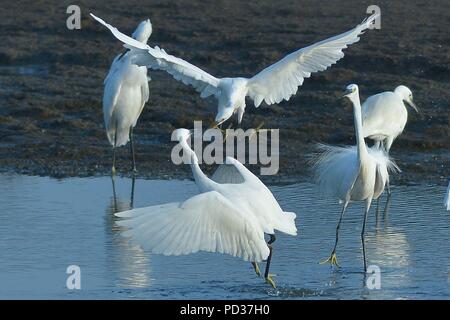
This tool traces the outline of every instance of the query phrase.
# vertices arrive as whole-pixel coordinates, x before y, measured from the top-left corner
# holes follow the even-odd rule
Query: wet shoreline
[[[52,166],[45,162],[25,161],[14,161],[9,165],[1,165],[0,174],[18,174],[30,176],[37,176],[61,179],[76,177],[94,177],[111,176],[110,166],[106,164],[102,165],[95,164],[89,165],[68,162],[63,164],[59,162],[57,166]],[[391,185],[437,185],[446,186],[448,182],[448,170],[444,163],[449,160],[447,155],[431,155],[422,153],[415,156],[422,159],[429,158],[429,162],[425,164],[411,158],[407,163],[396,161],[402,172],[390,174]],[[173,165],[169,157],[166,161],[138,162],[138,172],[134,173],[129,169],[130,164],[122,159],[117,168],[116,177],[132,177],[149,180],[192,180],[190,165]],[[245,165],[264,182],[273,185],[282,185],[306,182],[313,182],[308,156],[301,162],[301,168],[289,169],[281,167],[278,173],[274,175],[260,175],[260,165]],[[202,164],[202,169],[211,176],[218,165],[208,165]],[[293,165],[299,165],[299,160]],[[166,152],[170,154],[170,149]]]

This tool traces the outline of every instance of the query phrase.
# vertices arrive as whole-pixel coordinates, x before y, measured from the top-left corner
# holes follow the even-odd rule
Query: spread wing
[[[343,49],[358,41],[361,34],[371,25],[378,15],[374,14],[353,29],[341,34],[319,42],[294,52],[288,55],[281,60],[263,70],[250,79],[248,85],[248,96],[254,100],[255,107],[259,107],[263,100],[268,104],[280,103],[283,100],[287,100],[297,92],[299,86],[303,84],[304,79],[310,77],[312,73],[325,70],[342,58],[344,57]]]
[[[211,179],[216,182],[222,184],[237,184],[244,183],[245,181],[244,177],[242,175],[233,164],[221,164],[216,170],[212,176]]]
[[[122,33],[117,29],[91,13],[91,16],[96,20],[108,28],[117,39],[124,43],[124,46],[130,50],[129,54],[131,55],[132,62],[138,65],[143,66],[157,70],[163,70],[170,74],[175,79],[193,87],[200,93],[202,98],[212,95],[218,96],[220,92],[218,88],[220,80],[192,64],[184,60],[168,54],[162,49],[158,47],[153,48],[130,37]]]
[[[199,251],[218,252],[240,257],[247,261],[262,261],[268,257],[269,250],[264,240],[264,233],[255,218],[236,209],[232,203],[215,190],[197,195],[181,203],[171,203],[117,213],[116,215],[126,219],[116,222],[121,225],[130,229],[123,234],[130,237],[143,248],[149,250],[153,253],[168,255],[177,255],[193,253]]]

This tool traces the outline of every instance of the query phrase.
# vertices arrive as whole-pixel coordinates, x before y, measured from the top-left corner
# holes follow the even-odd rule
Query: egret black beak
[[[413,101],[411,98],[409,101],[405,101],[418,113],[419,113],[419,109]]]
[[[126,52],[124,52],[119,56],[118,60],[122,59],[124,55],[130,51],[131,51],[131,50],[127,48],[125,51]]]
[[[346,97],[353,92],[351,91],[353,90],[347,89],[346,89],[344,93],[340,98],[341,99]]]

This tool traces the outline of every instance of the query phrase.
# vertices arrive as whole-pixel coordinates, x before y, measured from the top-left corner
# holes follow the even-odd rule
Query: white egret
[[[125,145],[130,141],[130,149],[132,160],[132,170],[136,173],[136,167],[133,138],[133,130],[144,107],[149,98],[149,89],[147,73],[147,68],[138,66],[131,62],[132,55],[127,51],[115,57],[108,74],[104,81],[103,109],[104,119],[107,135],[109,141],[113,147],[113,155],[112,174],[115,175],[115,168],[116,148]],[[145,20],[140,23],[132,35],[135,40],[141,43],[146,43],[151,35],[152,31],[152,26],[150,20]]]
[[[373,95],[366,99],[362,106],[363,131],[365,137],[375,140],[377,148],[384,145],[385,150],[389,152],[393,142],[403,131],[407,121],[408,113],[404,101],[418,112],[418,108],[413,101],[413,96],[411,90],[404,85],[400,85],[392,92],[388,91]]]
[[[378,148],[368,148],[365,143],[363,133],[362,124],[361,107],[359,98],[358,85],[352,84],[347,87],[346,96],[353,104],[354,121],[356,136],[356,146],[342,147],[320,145],[321,152],[314,164],[316,182],[317,182],[321,191],[336,197],[343,203],[343,205],[336,231],[336,235],[335,244],[330,257],[322,263],[329,262],[338,266],[336,250],[340,225],[344,214],[350,201],[365,201],[364,220],[361,235],[364,263],[364,269],[366,272],[366,259],[364,239],[365,226],[372,199],[377,199],[382,193],[389,178],[388,170],[393,170],[397,167],[389,158],[387,154]]]
[[[153,69],[166,71],[176,79],[187,85],[192,85],[204,98],[214,95],[218,101],[218,110],[215,120],[218,125],[230,118],[236,112],[239,124],[241,121],[246,107],[245,98],[250,97],[253,101],[256,108],[264,101],[269,105],[279,103],[284,100],[289,100],[303,83],[305,78],[309,78],[312,73],[325,70],[339,60],[344,57],[343,49],[358,41],[360,36],[374,21],[379,15],[374,14],[354,28],[346,32],[295,51],[274,64],[266,68],[251,78],[237,77],[217,78],[184,60],[168,54],[158,47],[153,48],[125,35],[101,19],[92,14],[91,16],[110,30],[116,38],[123,42],[125,47],[131,50],[132,62],[142,66],[146,66]]]
[[[194,196],[183,202],[164,204],[117,213],[118,217],[127,218],[117,223],[130,229],[124,233],[143,248],[157,254],[172,255],[190,254],[198,251],[219,252],[239,257],[247,261],[251,261],[259,276],[259,269],[257,262],[267,259],[265,278],[268,283],[275,287],[275,284],[269,272],[270,263],[272,255],[272,244],[275,239],[275,229],[294,236],[298,233],[295,224],[295,213],[283,211],[269,189],[253,174],[238,161],[230,157],[226,157],[226,163],[218,168],[211,180],[200,169],[197,156],[187,143],[191,132],[186,129],[177,129],[173,136],[179,141],[184,153],[189,156],[193,175],[200,194]],[[270,241],[266,243],[264,237],[264,233],[270,234]]]
[[[407,122],[408,112],[404,102],[411,106],[418,113],[418,109],[413,100],[413,96],[411,90],[404,85],[400,85],[392,92],[388,91],[373,95],[366,99],[362,106],[362,113],[364,137],[367,137],[375,141],[375,146],[378,148],[382,147],[388,154],[394,140],[402,133]],[[387,191],[390,196],[390,187],[388,182],[387,187]]]
[[[450,211],[450,180],[449,182],[446,194],[444,201],[444,205],[448,211],[449,209]]]

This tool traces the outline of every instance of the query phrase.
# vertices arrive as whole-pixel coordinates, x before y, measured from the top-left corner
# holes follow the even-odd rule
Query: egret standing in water
[[[168,54],[162,49],[157,47],[153,48],[129,37],[91,13],[91,16],[110,30],[116,38],[124,43],[126,48],[131,49],[132,62],[138,65],[145,66],[157,70],[163,70],[170,74],[175,79],[193,87],[199,92],[202,99],[213,95],[218,101],[218,110],[215,120],[217,126],[230,118],[233,114],[237,113],[238,123],[242,120],[246,105],[246,97],[252,98],[256,109],[264,100],[268,105],[279,103],[284,100],[288,100],[297,93],[298,87],[302,85],[305,78],[309,78],[312,73],[325,70],[344,57],[343,50],[350,45],[359,41],[361,34],[370,27],[378,16],[378,14],[374,14],[351,30],[295,51],[250,78],[238,77],[231,77],[217,78],[184,60]]]
[[[143,248],[157,254],[172,255],[178,255],[194,253],[200,251],[217,252],[232,255],[252,262],[255,271],[259,276],[259,268],[257,263],[267,259],[266,269],[264,275],[267,282],[275,288],[275,283],[269,271],[273,250],[272,245],[275,240],[275,230],[294,236],[298,233],[295,224],[296,213],[283,211],[269,189],[253,174],[238,161],[230,157],[226,157],[226,163],[218,168],[210,180],[201,170],[198,163],[198,158],[187,142],[190,136],[190,131],[186,129],[177,129],[172,136],[179,141],[184,153],[189,157],[195,182],[199,189],[200,193],[183,202],[169,203],[117,213],[116,216],[126,218],[117,223],[130,229],[124,233],[130,237]],[[270,241],[266,243],[264,237],[264,233],[270,234]]]
[[[147,73],[147,68],[138,66],[132,63],[129,50],[119,55],[114,59],[109,72],[104,82],[103,108],[104,120],[108,139],[113,147],[113,155],[112,174],[115,175],[116,148],[125,145],[130,141],[130,149],[132,161],[132,171],[136,172],[136,165],[133,138],[133,130],[144,107],[149,98],[149,89]],[[149,19],[140,23],[132,35],[133,39],[141,43],[146,44],[152,32],[152,25]]]
[[[383,146],[388,153],[394,140],[402,133],[407,122],[408,113],[405,102],[417,112],[419,111],[413,100],[413,95],[410,89],[403,85],[399,85],[393,92],[387,91],[371,96],[363,103],[362,108],[363,130],[364,136],[374,140],[377,147]]]
[[[388,154],[393,142],[403,131],[407,122],[408,112],[405,103],[412,107],[418,113],[418,109],[413,100],[413,95],[410,89],[403,85],[399,85],[393,92],[388,91],[373,95],[366,99],[362,106],[362,110],[363,128],[364,136],[375,141],[375,147],[383,148]],[[390,186],[388,181],[387,186],[388,195],[390,195]]]
[[[343,205],[336,231],[335,245],[329,258],[322,263],[329,262],[333,265],[338,265],[336,250],[338,242],[339,230],[343,216],[350,201],[365,201],[364,219],[361,234],[361,238],[363,251],[364,271],[367,270],[366,256],[364,238],[365,228],[367,217],[371,204],[372,199],[377,199],[382,193],[389,178],[388,170],[392,170],[396,168],[395,164],[391,161],[386,153],[377,148],[369,148],[365,145],[362,122],[362,115],[359,94],[357,85],[352,84],[347,87],[345,96],[353,103],[354,122],[356,135],[356,146],[346,147],[339,147],[323,145],[320,146],[321,152],[314,164],[316,182],[317,182],[321,191],[327,194],[337,197],[343,204]]]

